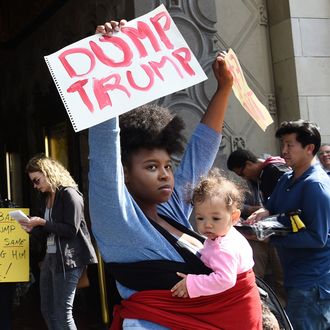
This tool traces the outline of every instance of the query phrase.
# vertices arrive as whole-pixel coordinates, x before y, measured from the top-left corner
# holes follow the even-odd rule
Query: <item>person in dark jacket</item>
[[[43,202],[41,209],[41,216],[31,216],[29,221],[19,220],[21,226],[28,232],[45,240],[46,253],[41,265],[40,278],[41,311],[47,325],[48,329],[61,330],[77,330],[72,313],[73,303],[77,284],[87,264],[97,263],[97,259],[84,216],[84,201],[76,183],[67,170],[57,161],[41,154],[31,158],[26,167],[26,171],[34,187],[42,194]]]
[[[261,202],[265,203],[273,191],[278,181],[283,174],[291,170],[289,166],[286,165],[283,158],[276,156],[271,156],[265,159],[258,158],[255,154],[248,150],[244,149],[238,149],[231,153],[227,161],[227,165],[228,169],[234,172],[239,176],[257,185]]]
[[[278,181],[283,174],[291,170],[282,157],[272,156],[262,159],[258,158],[254,153],[249,150],[243,149],[239,149],[232,152],[228,158],[227,163],[228,169],[234,172],[239,176],[245,179],[253,197],[254,203],[249,205],[245,205],[241,215],[245,219],[258,209],[265,204],[267,200],[272,193]],[[255,263],[254,270],[256,275],[265,280],[268,284],[272,286],[283,306],[286,299],[283,285],[283,274],[281,265],[275,247],[271,244],[256,240],[251,237],[247,237],[253,249]]]

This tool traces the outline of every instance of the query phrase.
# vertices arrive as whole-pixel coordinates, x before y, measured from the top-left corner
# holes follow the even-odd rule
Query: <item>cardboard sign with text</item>
[[[79,131],[97,124],[161,97],[189,87],[207,79],[206,75],[177,28],[165,7],[161,5],[149,13],[129,22],[111,37],[104,36],[100,34],[83,39],[60,50],[55,53],[44,57],[59,92],[75,131]]]
[[[273,120],[265,106],[261,103],[253,92],[248,85],[245,79],[244,74],[241,67],[237,57],[231,48],[230,48],[225,58],[227,66],[233,75],[234,79],[233,86],[233,90],[236,97],[240,102],[244,109],[247,111],[260,127],[264,132],[268,126],[273,122]]]
[[[17,221],[10,217],[9,212],[17,209],[7,208],[0,208],[0,282],[24,282],[29,281],[29,236],[21,227]],[[25,214],[29,214],[29,209],[21,209]]]

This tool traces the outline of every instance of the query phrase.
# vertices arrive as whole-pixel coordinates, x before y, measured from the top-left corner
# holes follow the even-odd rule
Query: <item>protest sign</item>
[[[244,74],[241,67],[237,57],[233,50],[229,49],[228,53],[226,54],[225,59],[227,66],[231,72],[233,76],[234,80],[233,85],[233,90],[236,97],[240,102],[244,109],[247,111],[260,127],[264,132],[268,126],[273,122],[273,120],[265,106],[261,103],[253,92],[248,85],[245,79]]]
[[[6,208],[0,208],[0,282],[22,282],[29,281],[29,236],[21,227],[17,221],[10,217],[9,212],[16,209]],[[29,209],[21,209],[25,214],[29,214]]]
[[[114,32],[113,36],[109,37],[98,34],[79,41],[45,57],[46,62],[59,92],[75,131],[79,131],[97,124],[156,99],[194,85],[207,79],[206,75],[186,43],[163,4],[147,14],[128,22],[119,32]]]

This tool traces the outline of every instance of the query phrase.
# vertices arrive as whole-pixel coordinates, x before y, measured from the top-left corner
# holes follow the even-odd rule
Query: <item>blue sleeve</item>
[[[103,258],[107,262],[113,261],[118,262],[129,262],[158,259],[181,260],[180,256],[170,244],[151,224],[129,193],[125,185],[120,153],[120,133],[118,119],[117,117],[89,129],[89,202],[92,230]],[[190,226],[187,216],[191,213],[191,208],[183,199],[185,185],[189,182],[194,182],[200,174],[208,170],[212,164],[219,146],[220,140],[219,134],[204,125],[199,125],[190,141],[182,162],[176,172],[176,187],[170,201],[160,206],[160,213],[184,224]]]
[[[89,129],[89,201],[92,229],[94,235],[103,258],[107,262],[113,261],[118,262],[131,262],[152,259],[169,259],[173,258],[173,251],[169,244],[153,227],[128,192],[125,185],[123,171],[121,163],[119,130],[118,117],[93,127]]]
[[[300,208],[302,212],[300,216],[306,227],[306,230],[296,233],[292,233],[284,237],[273,237],[271,240],[276,246],[290,248],[321,248],[325,246],[328,240],[330,221],[330,193],[329,186],[318,182],[309,182],[304,185],[304,190],[300,192],[301,194]]]
[[[207,173],[211,169],[220,146],[222,135],[216,132],[204,124],[200,123],[196,128],[188,143],[180,164],[175,173],[175,188],[170,200],[166,203],[159,206],[159,212],[181,223],[186,226],[190,227],[189,218],[192,211],[192,206],[187,201],[187,185],[195,185],[200,176]]]

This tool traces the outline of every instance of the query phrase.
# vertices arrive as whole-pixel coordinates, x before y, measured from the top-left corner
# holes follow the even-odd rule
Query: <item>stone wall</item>
[[[276,94],[278,102],[279,120],[294,120],[301,118],[314,121],[320,126],[323,142],[330,142],[329,114],[330,108],[330,45],[329,41],[330,31],[330,0],[268,0],[268,8],[270,24],[272,56],[275,78]]]
[[[245,75],[247,82],[256,95],[269,111],[274,121],[264,132],[244,109],[233,95],[230,100],[229,108],[226,117],[225,132],[225,140],[228,141],[223,151],[223,161],[227,158],[230,152],[238,148],[245,148],[249,149],[256,154],[261,156],[267,154],[279,154],[278,142],[274,137],[275,131],[278,125],[275,90],[272,68],[272,55],[270,50],[269,33],[269,25],[266,4],[264,0],[240,0],[236,1],[216,0],[217,10],[217,26],[218,48],[222,50],[232,48],[237,55]]]

